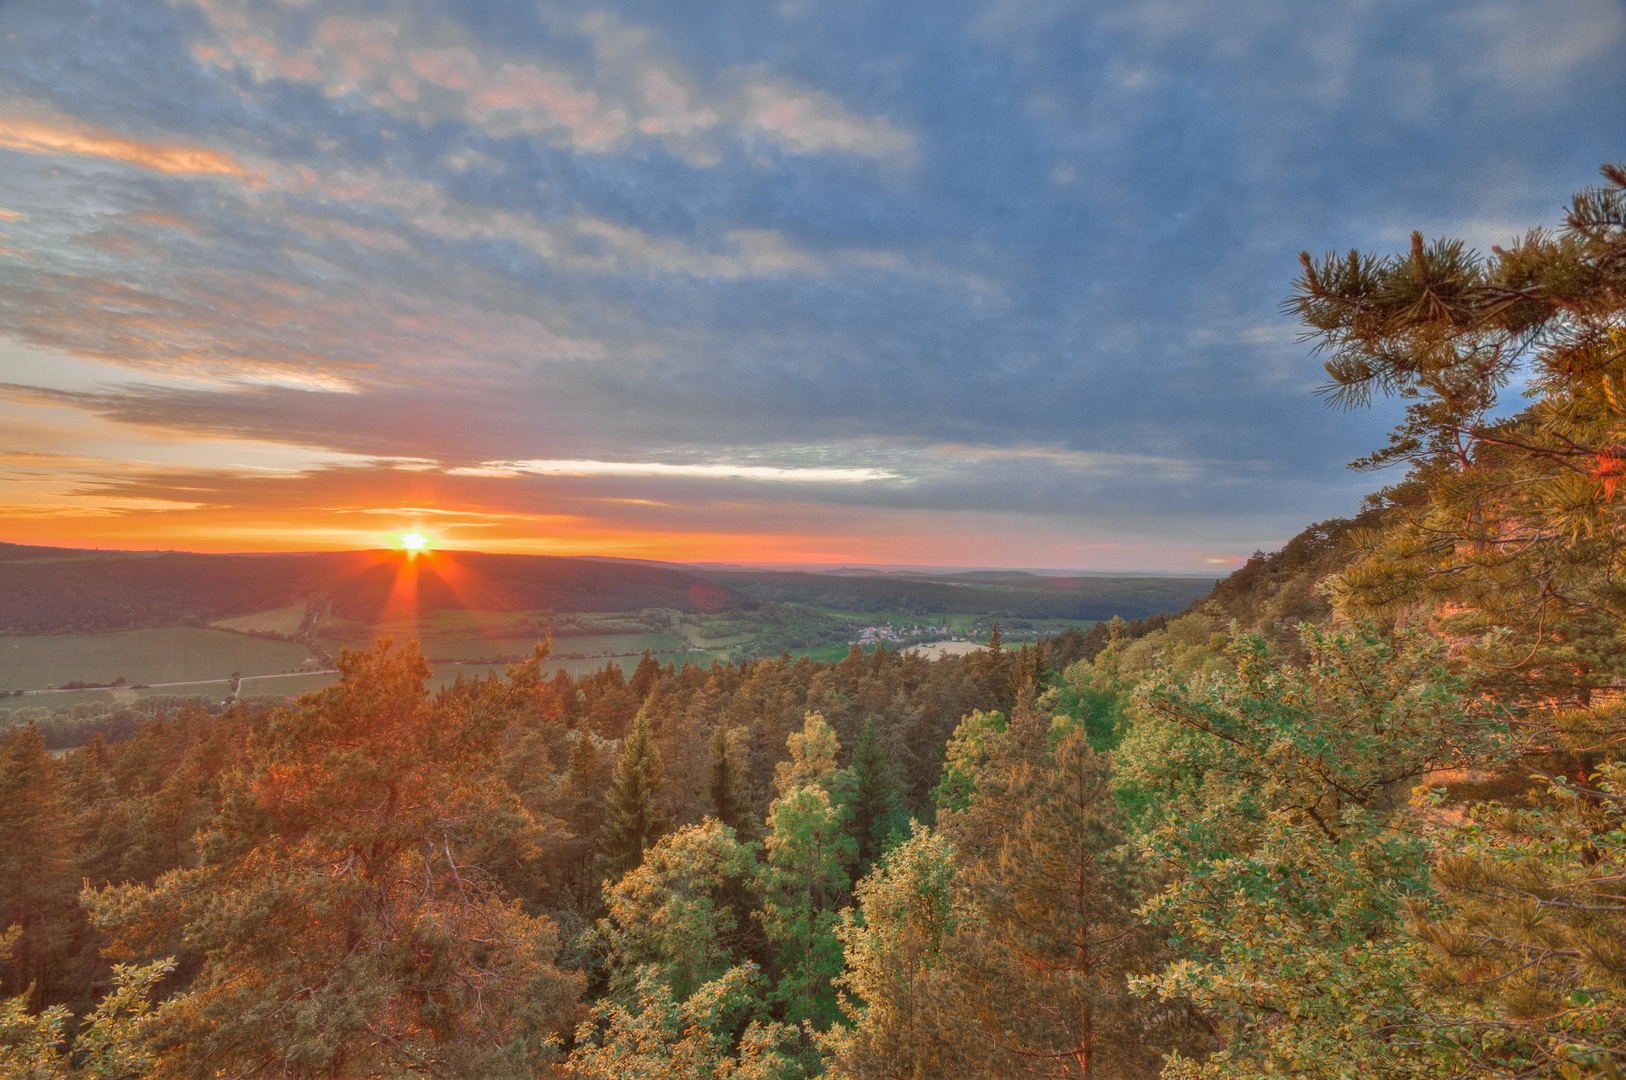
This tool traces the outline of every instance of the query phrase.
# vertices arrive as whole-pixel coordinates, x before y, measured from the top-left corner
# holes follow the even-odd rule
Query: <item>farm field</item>
[[[536,637],[475,638],[435,634],[418,636],[403,632],[389,635],[399,642],[416,639],[424,656],[431,659],[464,660],[482,660],[489,657],[530,655],[537,641]],[[584,657],[631,656],[635,658],[646,648],[659,653],[677,652],[683,643],[672,634],[630,634],[626,635],[596,635],[553,639],[553,653],[555,658],[574,653]],[[322,643],[334,654],[341,647],[367,647],[373,642],[373,636],[326,641]]]
[[[109,683],[121,676],[129,683],[153,684],[227,678],[234,672],[250,675],[268,675],[299,668],[310,654],[303,645],[199,627],[173,627],[97,634],[0,637],[0,689],[38,690],[72,681]]]
[[[287,606],[253,614],[217,620],[209,624],[214,627],[243,632],[271,632],[292,635],[299,629],[307,613],[308,602],[301,600]]]

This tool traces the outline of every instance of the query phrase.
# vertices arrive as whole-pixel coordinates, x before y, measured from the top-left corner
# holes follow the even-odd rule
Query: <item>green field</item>
[[[69,691],[49,691],[37,693],[29,693],[19,697],[0,698],[0,708],[39,710],[49,711],[84,703],[101,709],[112,710],[116,704],[115,696],[107,689]]]
[[[553,639],[554,656],[576,653],[586,657],[627,656],[637,657],[646,648],[654,652],[675,652],[683,643],[673,635],[665,633],[597,635]],[[500,656],[529,656],[537,643],[536,637],[510,638],[472,638],[451,635],[429,634],[418,638],[421,654],[430,659],[475,660]],[[371,639],[324,642],[335,654],[340,647],[363,647],[371,644]],[[408,635],[397,635],[395,641],[412,640]]]
[[[298,669],[310,654],[302,645],[205,628],[174,627],[100,634],[0,637],[0,689],[41,689],[73,681],[110,683],[122,675],[128,683],[154,684],[224,679],[239,671],[244,675],[263,675]]]
[[[230,692],[224,680],[237,671],[247,678],[241,694],[289,696],[329,683],[334,676],[300,673],[309,654],[303,645],[209,628],[179,627],[99,634],[0,637],[0,689],[39,691],[71,681],[109,683],[121,675],[129,685],[116,691],[97,689],[33,693],[9,702],[56,708],[86,703],[110,707],[150,694],[194,693],[218,700]],[[629,674],[645,648],[663,662],[682,663],[685,657],[702,664],[740,654],[779,655],[781,642],[799,642],[788,649],[793,658],[808,655],[819,661],[839,660],[848,652],[846,641],[800,644],[802,631],[737,615],[701,618],[699,628],[687,623],[695,648],[683,653],[684,640],[672,632],[614,633],[558,637],[547,670],[563,667],[574,675],[601,668],[613,656]],[[463,662],[436,663],[432,686],[444,685],[460,673],[473,676],[505,666],[487,658],[529,655],[536,637],[515,635],[519,614],[498,612],[441,611],[413,620],[367,628],[349,624],[356,636],[322,643],[331,651],[370,644],[376,633],[389,633],[398,641],[418,639],[425,657]],[[982,617],[970,614],[922,616],[820,609],[823,614],[849,620],[859,625],[947,626],[951,635],[968,636]],[[1024,636],[1092,625],[1088,620],[1012,620],[1032,628]]]
[[[244,616],[217,620],[209,625],[225,629],[248,632],[274,632],[286,635],[293,635],[299,630],[307,614],[308,602],[301,600],[284,607]]]

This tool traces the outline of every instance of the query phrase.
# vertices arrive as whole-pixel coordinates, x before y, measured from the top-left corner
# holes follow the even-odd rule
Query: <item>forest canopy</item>
[[[9,1077],[1171,1077],[1614,1077],[1626,1069],[1626,714],[1621,566],[1626,479],[1626,166],[1608,166],[1559,227],[1482,256],[1447,238],[1391,255],[1307,256],[1288,302],[1325,358],[1335,404],[1399,394],[1408,412],[1389,443],[1356,465],[1405,468],[1354,520],[1319,523],[1174,616],[1162,615],[931,662],[882,648],[831,662],[771,658],[544,675],[545,643],[523,664],[428,695],[416,646],[385,641],[343,654],[341,682],[280,709],[179,707],[57,758],[32,724],[0,739],[1,1075]],[[1511,412],[1500,397],[1528,372],[1529,405]]]

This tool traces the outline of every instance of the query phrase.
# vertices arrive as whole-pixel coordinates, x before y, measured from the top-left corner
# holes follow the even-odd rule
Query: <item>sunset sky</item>
[[[851,0],[448,3],[197,0],[8,0],[0,15],[0,541],[227,551],[383,547],[415,527],[439,547],[709,561],[1216,570],[1357,503],[1391,478],[1347,472],[1345,462],[1380,445],[1398,407],[1338,413],[1314,396],[1325,376],[1281,308],[1301,250],[1400,250],[1412,228],[1488,246],[1560,221],[1571,193],[1626,154],[1626,1],[1305,3],[1301,0]]]

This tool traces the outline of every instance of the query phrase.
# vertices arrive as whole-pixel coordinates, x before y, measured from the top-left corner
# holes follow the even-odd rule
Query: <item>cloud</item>
[[[63,115],[0,114],[0,147],[30,154],[53,156],[71,155],[109,159],[167,175],[186,176],[226,176],[250,186],[257,185],[261,179],[228,154],[194,145],[140,141],[121,136]],[[5,219],[20,220],[22,215]]]
[[[1116,453],[1036,446],[973,446],[954,444],[938,444],[929,448],[929,453],[937,457],[967,463],[1002,462],[1047,464],[1071,472],[1104,476],[1130,473],[1142,475],[1154,473],[1171,480],[1188,481],[1195,479],[1204,471],[1196,462],[1164,456],[1128,453]]]
[[[526,475],[557,477],[619,477],[673,479],[728,479],[780,483],[838,483],[842,484],[905,480],[902,474],[879,468],[805,467],[786,467],[731,464],[676,464],[652,462],[621,462],[578,460],[524,460],[503,462],[491,462],[448,470],[449,475],[505,478]]]
[[[209,529],[297,526],[300,537],[365,537],[319,518],[365,508],[519,516],[503,544],[552,543],[550,513],[573,543],[735,545],[758,529],[783,553],[942,546],[1005,532],[1012,549],[1037,537],[1239,536],[1244,552],[1315,517],[1349,512],[1376,478],[1344,474],[1341,463],[1379,443],[1394,414],[1327,414],[1304,387],[1323,377],[1276,309],[1300,248],[1393,248],[1414,227],[1500,241],[1515,228],[1556,222],[1565,195],[1617,151],[1624,112],[1617,3],[1356,4],[1312,10],[1284,1],[1008,0],[970,27],[965,5],[810,5],[791,23],[771,5],[736,5],[725,19],[688,19],[672,4],[506,0],[471,7],[402,0],[119,4],[0,4],[0,33],[15,59],[0,71],[0,100],[35,127],[9,129],[0,243],[26,257],[0,257],[0,375],[41,412],[69,416],[110,446],[98,452],[120,495],[208,502]],[[211,489],[206,466],[253,440],[357,457],[337,468],[255,459]],[[155,475],[151,489],[123,485],[163,440],[211,455],[194,476]],[[6,340],[31,342],[40,354],[11,362]],[[35,446],[6,412],[7,445]]]
[[[569,130],[573,145],[581,151],[606,151],[629,129],[625,110],[603,107],[597,92],[578,89],[567,75],[526,64],[500,63],[488,69],[468,48],[414,50],[407,58],[412,71],[429,84],[463,95],[465,117],[494,135],[521,133],[533,134],[559,127]],[[382,92],[374,98],[374,104],[389,104]],[[398,97],[402,86],[393,88]]]
[[[745,90],[747,124],[791,153],[806,154],[838,151],[908,164],[916,155],[915,138],[881,117],[864,118],[854,115],[828,94],[799,88],[779,79],[754,83]]]
[[[757,74],[741,92],[703,101],[690,76],[661,51],[651,30],[624,24],[603,11],[583,18],[570,29],[592,43],[598,63],[596,71],[571,70],[570,64],[527,61],[473,46],[455,24],[426,25],[407,17],[364,19],[334,16],[319,20],[279,17],[276,9],[252,9],[240,0],[193,0],[209,21],[213,38],[195,44],[191,53],[198,62],[229,70],[240,69],[261,83],[276,80],[315,85],[331,98],[355,97],[397,116],[415,119],[426,128],[447,117],[462,120],[493,136],[561,134],[577,152],[602,153],[626,145],[636,134],[659,139],[691,164],[709,166],[721,160],[710,136],[723,126],[771,142],[794,154],[841,153],[905,163],[914,158],[915,139],[882,117],[857,116],[828,93]]]
[[[1548,87],[1577,68],[1597,60],[1618,56],[1619,45],[1626,36],[1626,7],[1617,0],[1550,0],[1544,3],[1476,3],[1455,16],[1469,33],[1483,40],[1496,61],[1491,70],[1505,85],[1527,92],[1533,87]]]
[[[689,136],[713,127],[720,122],[720,115],[711,108],[693,108],[690,103],[691,91],[683,86],[667,71],[657,68],[644,71],[640,84],[643,100],[649,111],[638,123],[639,129],[648,135],[666,135]]]

